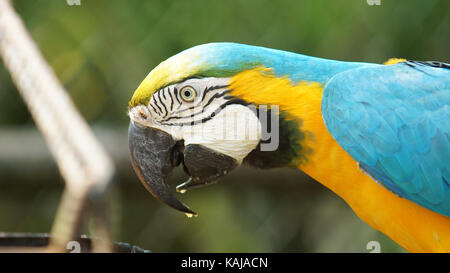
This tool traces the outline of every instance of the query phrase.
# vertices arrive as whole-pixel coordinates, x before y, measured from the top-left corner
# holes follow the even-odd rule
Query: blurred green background
[[[410,59],[450,61],[450,0],[381,0],[381,6],[371,6],[364,0],[330,1],[323,0],[291,1],[252,0],[202,1],[81,0],[81,6],[69,6],[65,0],[16,0],[12,3],[25,22],[28,29],[82,114],[89,122],[116,162],[117,177],[112,194],[113,240],[126,242],[158,252],[368,252],[366,246],[369,241],[380,241],[382,252],[400,252],[404,251],[387,237],[362,222],[341,199],[297,170],[280,170],[260,171],[243,168],[231,174],[215,185],[187,193],[180,198],[199,213],[199,217],[191,219],[157,202],[141,185],[132,170],[128,156],[127,143],[127,102],[142,79],[160,62],[182,50],[202,43],[228,41],[264,46],[320,57],[352,61],[382,62],[391,57],[402,57]],[[23,102],[4,67],[0,65],[0,231],[17,232],[48,232],[61,196],[63,182],[53,161]],[[174,186],[187,178],[177,171],[172,180]]]

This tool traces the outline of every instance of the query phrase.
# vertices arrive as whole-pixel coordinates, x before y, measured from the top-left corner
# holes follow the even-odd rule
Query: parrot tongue
[[[149,192],[155,197],[164,203],[180,211],[185,212],[188,217],[190,217],[197,214],[184,204],[177,199],[171,192],[165,182],[174,167],[171,157],[174,148],[175,150],[176,141],[167,133],[155,128],[141,126],[131,121],[129,128],[129,146],[131,157],[133,167],[140,180]]]

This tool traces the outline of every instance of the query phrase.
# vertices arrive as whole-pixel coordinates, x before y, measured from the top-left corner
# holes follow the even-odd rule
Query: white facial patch
[[[261,125],[255,111],[245,105],[239,100],[230,96],[228,88],[229,78],[205,78],[187,80],[181,83],[166,87],[155,93],[150,100],[148,106],[139,105],[129,110],[129,116],[133,121],[149,127],[157,128],[170,134],[176,140],[184,140],[185,146],[192,144],[199,144],[217,152],[233,157],[240,164],[247,155],[259,144],[261,137]],[[193,91],[185,86],[195,88],[195,98],[191,101],[182,100],[187,97],[182,93],[184,90]]]
[[[247,107],[242,105],[230,105],[225,108],[216,116],[209,121],[191,126],[183,126],[182,128],[185,145],[194,144],[200,144],[220,153],[233,157],[240,164],[245,157],[258,145],[260,138],[261,126],[256,114]]]

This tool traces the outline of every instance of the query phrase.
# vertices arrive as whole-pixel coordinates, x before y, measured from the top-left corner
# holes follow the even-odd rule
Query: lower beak
[[[169,189],[165,181],[172,171],[174,167],[171,161],[171,155],[176,143],[172,136],[165,132],[155,128],[142,126],[131,121],[129,128],[129,145],[133,167],[140,180],[149,192],[159,200],[172,207],[189,215],[195,215],[197,214],[176,198]]]

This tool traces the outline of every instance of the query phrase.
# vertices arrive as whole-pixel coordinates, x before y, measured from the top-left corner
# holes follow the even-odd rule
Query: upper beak
[[[172,136],[165,132],[155,128],[142,126],[131,121],[129,128],[129,145],[133,167],[140,180],[151,194],[166,204],[189,215],[197,215],[194,211],[178,200],[170,191],[165,181],[174,167],[171,160],[172,152],[176,143]]]

